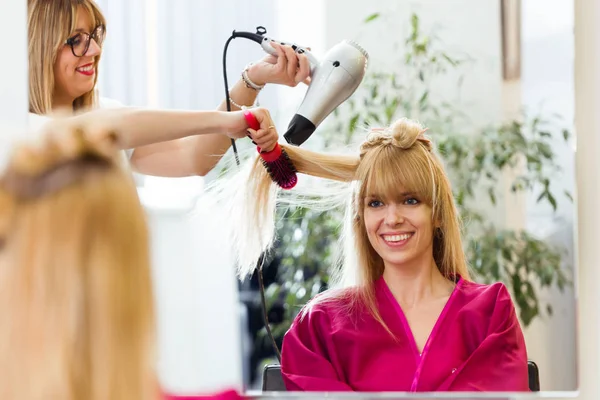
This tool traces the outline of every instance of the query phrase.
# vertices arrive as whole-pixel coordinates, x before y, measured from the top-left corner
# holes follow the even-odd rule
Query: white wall
[[[441,39],[446,50],[450,53],[469,54],[478,61],[468,72],[460,98],[469,108],[469,115],[476,124],[498,121],[500,117],[501,105],[501,83],[499,79],[501,68],[499,7],[497,2],[473,0],[429,0],[409,1],[383,0],[374,2],[339,0],[327,0],[326,5],[326,46],[330,47],[344,39],[352,39],[360,43],[370,54],[370,69],[382,69],[398,61],[402,54],[394,50],[394,44],[403,42],[409,32],[410,14],[415,11],[421,19],[422,30],[427,33],[433,29]],[[442,84],[433,90],[433,94],[454,100],[457,98],[455,81],[446,86]],[[374,12],[383,12],[385,16],[367,25],[363,25],[363,19]],[[452,80],[450,73],[448,81]]]
[[[573,0],[524,0],[522,4],[522,67],[521,94],[524,108],[532,112],[542,112],[545,116],[558,112],[564,119],[565,127],[572,129],[574,116],[574,19]],[[553,305],[555,315],[551,318],[538,319],[525,331],[530,357],[540,364],[540,379],[543,390],[573,390],[577,389],[576,305],[574,288],[567,288],[563,294],[556,289],[543,291],[540,299]],[[557,197],[558,213],[554,213],[550,206],[537,204],[535,195],[529,195],[526,200],[525,227],[539,237],[558,247],[566,248],[565,267],[568,273],[574,277],[574,211],[575,205],[564,196]],[[552,190],[560,195],[565,190],[575,193],[574,144],[565,144],[561,136],[554,141],[553,148],[558,157],[557,161],[564,170],[563,174],[552,181]]]
[[[0,168],[4,167],[9,149],[14,140],[24,134],[26,127],[28,106],[27,73],[28,69],[27,58],[27,38],[26,27],[27,13],[26,2],[15,0],[3,0],[0,16],[0,48],[8,61],[3,62],[0,71]]]

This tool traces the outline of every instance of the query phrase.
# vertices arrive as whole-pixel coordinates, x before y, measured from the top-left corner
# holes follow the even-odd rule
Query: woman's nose
[[[385,221],[385,223],[389,226],[395,226],[403,223],[404,222],[404,218],[401,211],[401,208],[394,204],[390,204],[392,205],[388,205],[387,210]]]
[[[95,40],[96,39],[92,39],[91,38],[90,43],[88,50],[85,55],[88,56],[95,56],[100,54],[101,53],[101,49],[100,47]]]

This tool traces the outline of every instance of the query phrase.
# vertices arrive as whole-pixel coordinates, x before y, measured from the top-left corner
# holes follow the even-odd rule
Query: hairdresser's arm
[[[230,113],[218,111],[191,111],[161,110],[125,107],[117,109],[100,109],[81,114],[74,117],[72,122],[85,126],[92,126],[97,125],[115,130],[119,135],[119,145],[125,149],[134,148],[160,142],[187,137],[191,135],[213,135],[216,131],[224,139],[244,137],[247,124],[241,112],[234,112]]]
[[[178,140],[172,140],[161,143],[156,142],[142,147],[136,146],[130,146],[135,149],[131,157],[132,167],[138,172],[149,175],[168,177],[177,177],[198,175],[203,176],[212,170],[229,148],[231,144],[231,138],[221,134],[213,133],[219,131],[215,129],[210,134],[196,136],[194,131]],[[230,97],[237,103],[243,105],[250,105],[254,103],[257,95],[255,90],[247,88],[241,79],[230,91]],[[224,101],[217,110],[224,111],[228,110]],[[231,104],[232,112],[241,109]]]
[[[56,118],[49,121],[43,127],[47,138],[60,144],[65,133],[71,132],[70,127],[75,126],[86,127],[86,136],[93,141],[107,130],[113,130],[117,136],[117,144],[124,149],[133,148],[176,138],[181,138],[191,135],[212,135],[216,132],[220,132],[221,136],[228,138],[245,138],[250,132],[257,146],[268,151],[274,147],[278,139],[277,129],[268,128],[274,125],[269,111],[264,108],[254,108],[252,112],[261,127],[257,130],[250,129],[242,111],[227,112],[221,111],[183,111],[128,108],[119,109],[98,109],[67,118]]]
[[[157,176],[176,177],[198,175],[203,176],[210,172],[230,147],[231,141],[228,137],[217,134],[193,136],[163,143],[157,143],[142,147],[136,147],[130,160],[134,169],[144,174]],[[267,56],[249,68],[248,77],[255,83],[259,85],[271,83],[294,87],[300,83],[309,81],[310,66],[306,55],[298,55],[288,46],[282,46],[274,45],[279,56]],[[240,79],[230,91],[230,97],[236,104],[249,106],[255,103],[258,92],[253,89],[246,87],[245,83]],[[224,100],[217,109],[226,112],[226,102]],[[240,109],[231,103],[232,111]]]

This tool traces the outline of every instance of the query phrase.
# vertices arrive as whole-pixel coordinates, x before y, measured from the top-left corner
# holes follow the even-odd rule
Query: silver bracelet
[[[246,87],[252,89],[256,91],[259,91],[263,89],[265,85],[258,85],[253,82],[252,81],[248,76],[248,72],[249,68],[253,65],[250,62],[244,69],[241,74],[242,78],[242,79],[246,85]]]

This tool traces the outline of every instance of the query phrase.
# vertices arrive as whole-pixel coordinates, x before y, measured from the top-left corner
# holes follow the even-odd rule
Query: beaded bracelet
[[[255,107],[255,104],[253,104],[249,106],[241,105],[237,103],[230,97],[229,96],[229,100],[231,104],[242,110]]]
[[[248,76],[248,72],[249,68],[253,65],[250,62],[244,69],[241,74],[242,78],[242,79],[246,85],[246,87],[254,90],[259,91],[263,89],[265,85],[258,85],[253,82],[252,81]]]

